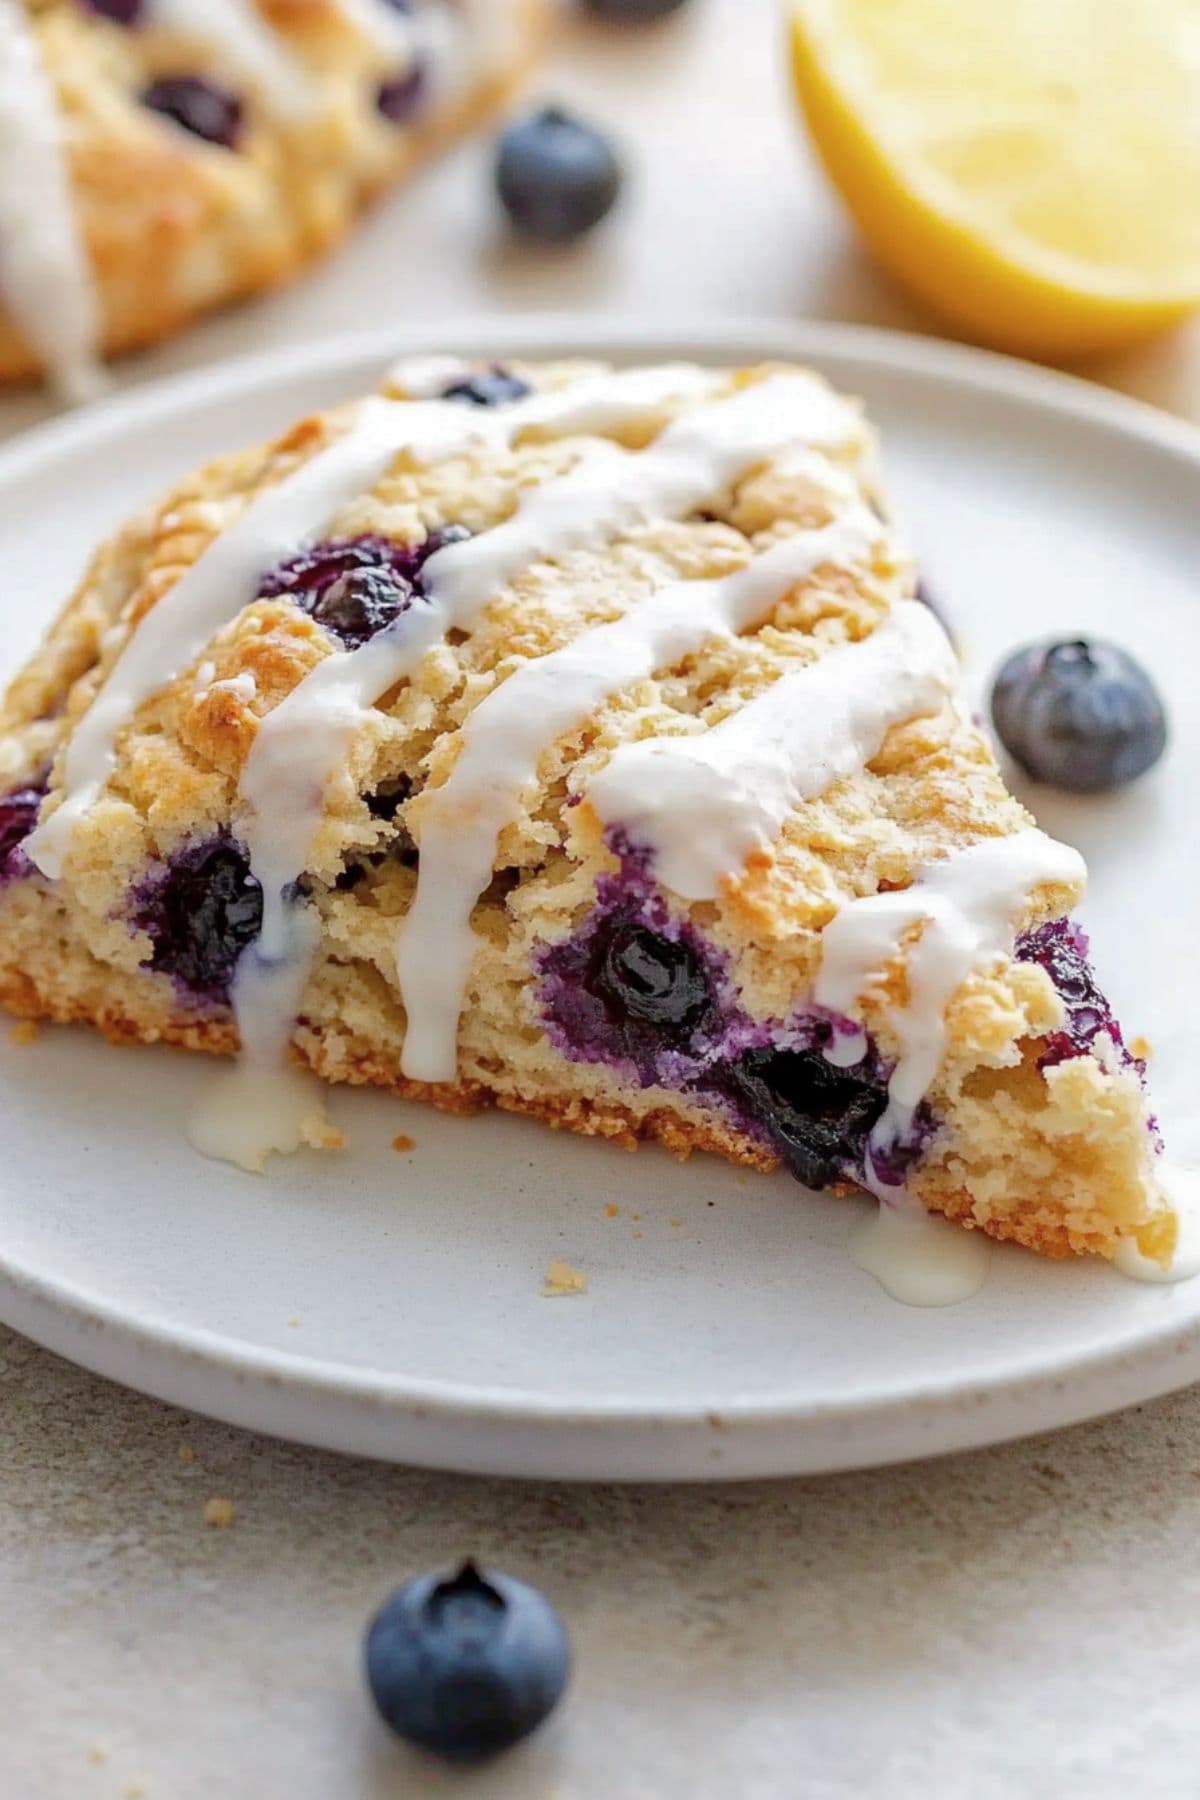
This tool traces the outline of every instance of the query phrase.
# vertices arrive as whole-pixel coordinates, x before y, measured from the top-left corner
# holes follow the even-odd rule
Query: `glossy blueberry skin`
[[[655,22],[672,14],[687,4],[687,0],[582,0],[584,10],[600,18],[614,22],[639,24]]]
[[[442,398],[481,408],[489,408],[512,404],[528,396],[532,391],[529,384],[497,363],[487,370],[477,371],[448,385],[442,392]]]
[[[269,571],[259,584],[259,598],[288,597],[351,650],[358,649],[424,597],[420,571],[435,552],[470,535],[460,527],[446,527],[414,545],[398,544],[379,536],[323,541]]]
[[[210,80],[196,76],[181,75],[160,78],[150,83],[140,94],[143,105],[168,117],[182,128],[212,145],[229,150],[236,148],[241,136],[244,118],[242,101],[229,90]]]
[[[183,848],[162,868],[149,875],[135,894],[131,923],[149,935],[153,946],[150,968],[171,977],[184,998],[215,1006],[228,1005],[235,967],[243,951],[261,934],[263,892],[250,875],[246,852],[231,837],[219,836]]]
[[[1162,756],[1169,732],[1162,702],[1147,672],[1123,650],[1104,642],[1079,639],[1028,646],[1011,655],[997,676],[990,701],[997,735],[1014,760],[1034,779],[1074,793],[1100,792],[1125,785],[1150,769]]]
[[[387,1600],[369,1626],[365,1647],[366,1675],[374,1702],[385,1723],[408,1743],[453,1762],[477,1762],[514,1746],[541,1725],[563,1695],[570,1673],[569,1641],[561,1618],[544,1596],[526,1584],[467,1561],[455,1575],[429,1574],[408,1582]]]
[[[514,226],[529,237],[560,244],[577,240],[598,226],[614,206],[622,185],[622,168],[613,147],[597,129],[553,106],[520,119],[502,135],[497,156],[496,185],[502,203]]]
[[[672,941],[632,921],[619,921],[605,942],[592,980],[597,991],[604,995],[615,1010],[668,1033],[692,1031],[711,1007],[708,981],[699,960],[685,941]]]

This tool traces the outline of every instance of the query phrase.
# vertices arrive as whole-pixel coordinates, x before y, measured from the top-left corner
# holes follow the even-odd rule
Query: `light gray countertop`
[[[110,1387],[0,1330],[4,1436],[0,1467],[0,1795],[15,1800],[378,1800],[456,1792],[526,1800],[771,1800],[911,1796],[1189,1796],[1200,1791],[1200,1392],[1039,1441],[880,1473],[724,1489],[612,1489],[503,1484],[378,1467],[249,1437]],[[513,252],[494,231],[482,146],[470,146],[378,211],[346,250],[300,287],[211,324],[121,371],[128,384],[259,346],[355,326],[555,306],[644,316],[780,314],[927,326],[868,266],[802,146],[789,115],[773,0],[696,0],[691,14],[660,34],[576,33],[541,86],[614,123],[636,171],[622,217],[590,247],[563,257]],[[578,1671],[570,1700],[535,1743],[488,1773],[446,1777],[402,1753],[373,1722],[358,1669],[363,1621],[397,1579],[470,1550],[546,1587],[574,1633]],[[1095,371],[1114,385],[1200,418],[1200,333],[1189,331]],[[0,436],[45,412],[44,401],[28,395],[0,403]],[[215,1495],[235,1502],[230,1529],[207,1528],[203,1505]]]

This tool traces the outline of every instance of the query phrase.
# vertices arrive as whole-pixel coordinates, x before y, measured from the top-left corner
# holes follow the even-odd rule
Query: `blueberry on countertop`
[[[622,168],[612,145],[596,128],[553,106],[520,118],[504,132],[499,145],[496,167],[496,183],[499,196],[514,226],[529,236],[558,244],[574,241],[595,228],[613,208],[622,184]]]
[[[395,1592],[372,1620],[366,1639],[366,1674],[374,1701],[385,1722],[407,1742],[452,1761],[477,1761],[512,1747],[536,1729],[552,1711],[567,1685],[571,1658],[565,1626],[552,1605],[534,1588],[491,1570],[482,1572],[469,1560],[454,1575],[432,1574],[413,1579]]]
[[[1001,668],[993,687],[990,706],[997,733],[1014,760],[1034,779],[1073,792],[1097,792],[1123,785],[1150,769],[1163,755],[1168,733],[1165,709],[1150,676],[1132,657],[1115,646],[1100,641],[1077,639],[1029,646],[1014,653]]]

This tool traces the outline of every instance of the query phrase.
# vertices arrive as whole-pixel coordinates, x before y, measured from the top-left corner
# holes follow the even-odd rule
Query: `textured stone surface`
[[[5,1642],[0,1787],[7,1800],[115,1799],[141,1778],[149,1800],[378,1800],[458,1792],[503,1800],[777,1799],[781,1796],[969,1796],[974,1800],[1120,1794],[1195,1797],[1196,1692],[1200,1686],[1200,1393],[1042,1440],[893,1471],[727,1489],[626,1489],[504,1484],[391,1469],[255,1439],[113,1388],[0,1332],[0,1402],[6,1427],[0,1538],[0,1608]],[[362,1627],[373,1606],[400,1577],[471,1551],[545,1586],[565,1614],[577,1649],[577,1681],[561,1712],[532,1746],[481,1776],[447,1776],[391,1744],[370,1713],[357,1667]],[[216,1531],[202,1517],[210,1497],[233,1501],[234,1523]]]
[[[407,1800],[452,1793],[501,1800],[1073,1800],[1195,1800],[1200,1648],[1200,1391],[1048,1439],[920,1467],[734,1490],[530,1488],[391,1470],[257,1440],[113,1389],[0,1332],[0,1793],[4,1800],[130,1800],[142,1781],[147,1800]],[[650,316],[823,315],[920,328],[926,323],[873,273],[800,146],[782,92],[775,0],[699,0],[673,27],[643,36],[584,31],[542,88],[616,124],[638,174],[613,225],[575,256],[516,255],[494,243],[483,146],[470,146],[369,222],[359,238],[311,281],[251,310],[221,318],[122,372],[127,383],[224,355],[332,330],[508,309],[593,307]],[[405,1756],[373,1724],[358,1672],[360,1633],[369,1611],[396,1579],[471,1549],[547,1586],[576,1639],[578,1674],[570,1700],[537,1743],[492,1773],[448,1778]],[[1104,368],[1106,380],[1200,416],[1200,335],[1193,330]],[[0,403],[0,436],[47,410],[40,397]],[[227,1530],[204,1525],[204,1506],[215,1497],[235,1504]]]

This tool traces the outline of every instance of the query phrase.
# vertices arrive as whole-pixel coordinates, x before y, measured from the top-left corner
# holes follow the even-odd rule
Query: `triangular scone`
[[[1114,1252],[1121,1238],[1166,1261],[1176,1221],[1156,1178],[1157,1141],[1140,1080],[1068,917],[1083,885],[1080,858],[1035,831],[962,703],[949,641],[914,591],[875,484],[872,440],[857,411],[806,371],[421,366],[398,369],[383,396],[302,423],[271,446],[213,463],[114,536],[5,702],[0,754],[8,785],[0,898],[0,1000],[17,1014],[93,1022],[109,1036],[234,1052],[240,1029],[259,1077],[291,1054],[331,1082],[374,1083],[457,1110],[488,1101],[581,1132],[709,1150],[766,1170],[782,1159],[810,1186],[866,1185],[1047,1253]]]
[[[204,312],[287,281],[345,234],[369,200],[406,176],[430,151],[492,115],[532,64],[549,14],[546,0],[0,0],[0,268],[0,382],[49,372],[68,390],[87,390],[97,355],[122,352],[163,337]]]

